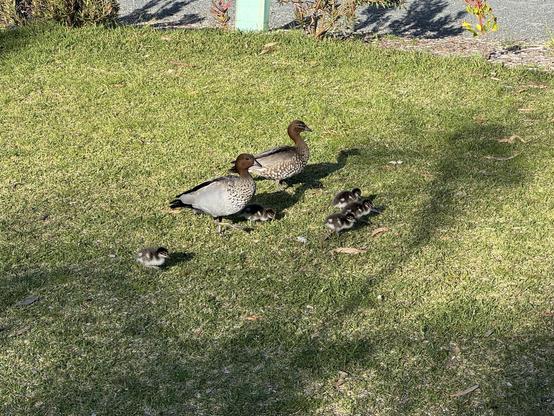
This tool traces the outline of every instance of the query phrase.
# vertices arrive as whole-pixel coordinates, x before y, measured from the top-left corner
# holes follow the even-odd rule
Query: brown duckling
[[[310,156],[308,147],[305,141],[300,135],[301,132],[309,132],[313,131],[302,121],[296,119],[289,124],[287,131],[289,136],[294,142],[295,146],[282,146],[271,149],[256,155],[255,158],[261,163],[262,167],[254,166],[250,168],[250,171],[258,175],[266,178],[275,180],[281,186],[284,180],[302,172],[307,164]]]
[[[254,195],[256,190],[256,184],[249,172],[249,168],[253,166],[262,167],[252,154],[242,154],[237,157],[234,168],[231,171],[238,173],[238,176],[232,175],[216,178],[203,183],[177,196],[170,204],[170,208],[188,208],[198,212],[209,214],[217,221],[218,225],[217,230],[221,233],[221,221],[222,217],[230,216],[239,212],[245,207]]]
[[[325,221],[325,226],[335,233],[338,237],[340,231],[352,228],[355,224],[356,220],[355,216],[351,213],[342,214],[342,213],[331,214]]]
[[[376,211],[373,206],[372,202],[368,199],[363,199],[365,200],[352,202],[347,205],[340,211],[344,214],[350,213],[353,214],[356,219],[360,219],[362,217],[370,214],[371,212]]]
[[[256,204],[251,204],[246,206],[240,214],[244,218],[250,221],[264,221],[262,222],[274,220],[276,216],[275,210],[271,208],[264,208],[263,206]]]
[[[136,256],[136,261],[146,267],[154,268],[158,268],[164,265],[164,264],[169,257],[169,254],[167,249],[163,247],[149,247],[140,250]]]
[[[336,195],[333,199],[332,204],[336,207],[340,209],[344,208],[350,203],[360,200],[362,192],[359,188],[355,188],[350,191],[342,191],[336,194]]]

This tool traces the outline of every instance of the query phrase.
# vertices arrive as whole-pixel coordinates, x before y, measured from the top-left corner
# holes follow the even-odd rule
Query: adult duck
[[[193,210],[211,215],[218,224],[217,229],[219,234],[221,231],[221,221],[223,217],[235,214],[243,210],[254,195],[256,190],[255,182],[249,172],[249,168],[254,166],[262,167],[252,154],[240,154],[235,161],[234,167],[231,171],[239,174],[238,176],[230,175],[217,178],[204,182],[187,191],[180,194],[170,203],[170,207],[174,209],[179,208],[188,208]]]
[[[251,166],[250,171],[262,177],[275,180],[278,185],[282,185],[284,180],[300,173],[303,171],[308,162],[310,153],[307,144],[299,133],[312,131],[303,121],[295,120],[289,124],[287,131],[289,136],[294,141],[294,146],[280,146],[255,155],[255,159],[259,161],[262,166]]]

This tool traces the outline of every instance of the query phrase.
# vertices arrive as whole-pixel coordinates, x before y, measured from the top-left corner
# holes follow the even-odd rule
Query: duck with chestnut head
[[[253,166],[262,167],[253,155],[249,154],[240,154],[235,161],[234,167],[231,171],[239,174],[237,175],[230,175],[217,178],[204,182],[180,194],[170,203],[170,207],[174,209],[179,208],[188,208],[198,212],[208,214],[214,218],[218,224],[217,230],[221,233],[221,221],[222,217],[226,217],[237,213],[244,209],[254,195],[256,190],[256,185],[248,170]]]
[[[287,131],[289,136],[294,141],[294,146],[282,146],[270,149],[255,156],[262,166],[251,166],[250,171],[265,178],[274,180],[280,185],[285,185],[284,180],[302,172],[306,166],[308,162],[310,154],[308,146],[299,133],[312,131],[303,121],[295,120],[289,124]]]

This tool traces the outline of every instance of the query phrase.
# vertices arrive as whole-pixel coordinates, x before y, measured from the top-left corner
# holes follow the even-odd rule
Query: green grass
[[[285,415],[550,415],[554,410],[553,277],[554,225],[554,77],[546,74],[505,69],[477,59],[457,59],[379,49],[359,42],[314,41],[297,33],[244,34],[209,31],[167,31],[89,28],[74,30],[32,27],[17,31],[0,31],[0,395],[0,413],[8,415]],[[288,142],[285,127],[291,119],[302,118],[315,132],[308,135],[312,153],[311,167],[284,193],[271,182],[259,181],[256,200],[285,212],[281,220],[257,226],[251,234],[232,231],[218,237],[210,218],[185,212],[174,215],[166,208],[173,196],[205,179],[224,174],[234,156]],[[334,192],[357,185],[387,209],[370,224],[323,243],[324,221]],[[183,260],[158,273],[142,269],[133,262],[133,251],[150,244],[163,244]],[[329,254],[334,247],[366,248],[364,255]],[[19,307],[15,304],[32,293],[42,298],[31,306]],[[457,399],[449,395],[478,383],[477,391]],[[277,51],[260,55],[264,43],[278,42]],[[506,144],[497,140],[514,134],[525,140]],[[391,230],[376,239],[370,233],[383,225]],[[396,168],[387,162],[403,160]],[[307,244],[295,241],[305,235]]]

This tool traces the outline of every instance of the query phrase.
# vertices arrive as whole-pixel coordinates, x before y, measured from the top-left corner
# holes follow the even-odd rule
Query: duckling
[[[254,195],[256,191],[256,185],[248,169],[253,166],[261,168],[262,166],[252,154],[241,154],[236,158],[234,168],[230,171],[238,173],[239,176],[230,175],[217,178],[204,182],[185,192],[179,195],[170,203],[170,207],[174,209],[179,208],[186,208],[190,209],[211,215],[217,223],[217,232],[221,233],[221,223],[222,217],[226,217],[239,212],[245,207]]]
[[[295,120],[289,124],[287,131],[289,136],[294,142],[296,146],[282,146],[270,149],[254,156],[262,165],[262,167],[256,166],[251,167],[250,171],[258,175],[266,178],[275,180],[278,185],[285,185],[284,180],[302,172],[307,164],[309,159],[309,148],[303,139],[300,135],[301,132],[310,132],[312,131],[303,121]]]
[[[333,199],[332,204],[336,207],[340,209],[346,207],[349,203],[361,200],[361,191],[359,188],[355,188],[350,191],[342,191],[336,194],[336,195]]]
[[[243,210],[240,215],[246,219],[250,221],[270,221],[275,219],[276,213],[274,209],[270,208],[264,208],[263,206],[256,204],[252,204],[246,206]]]
[[[352,202],[348,204],[341,211],[343,214],[352,213],[357,220],[364,216],[369,215],[374,209],[372,202],[368,199],[363,199],[365,200]]]
[[[325,226],[336,233],[337,237],[340,231],[352,228],[355,224],[356,220],[355,216],[351,213],[342,214],[341,212],[337,214],[333,214],[328,217],[325,222]]]
[[[169,254],[167,249],[163,247],[149,247],[140,250],[136,256],[136,261],[140,263],[145,267],[158,268],[163,265],[169,257]]]

